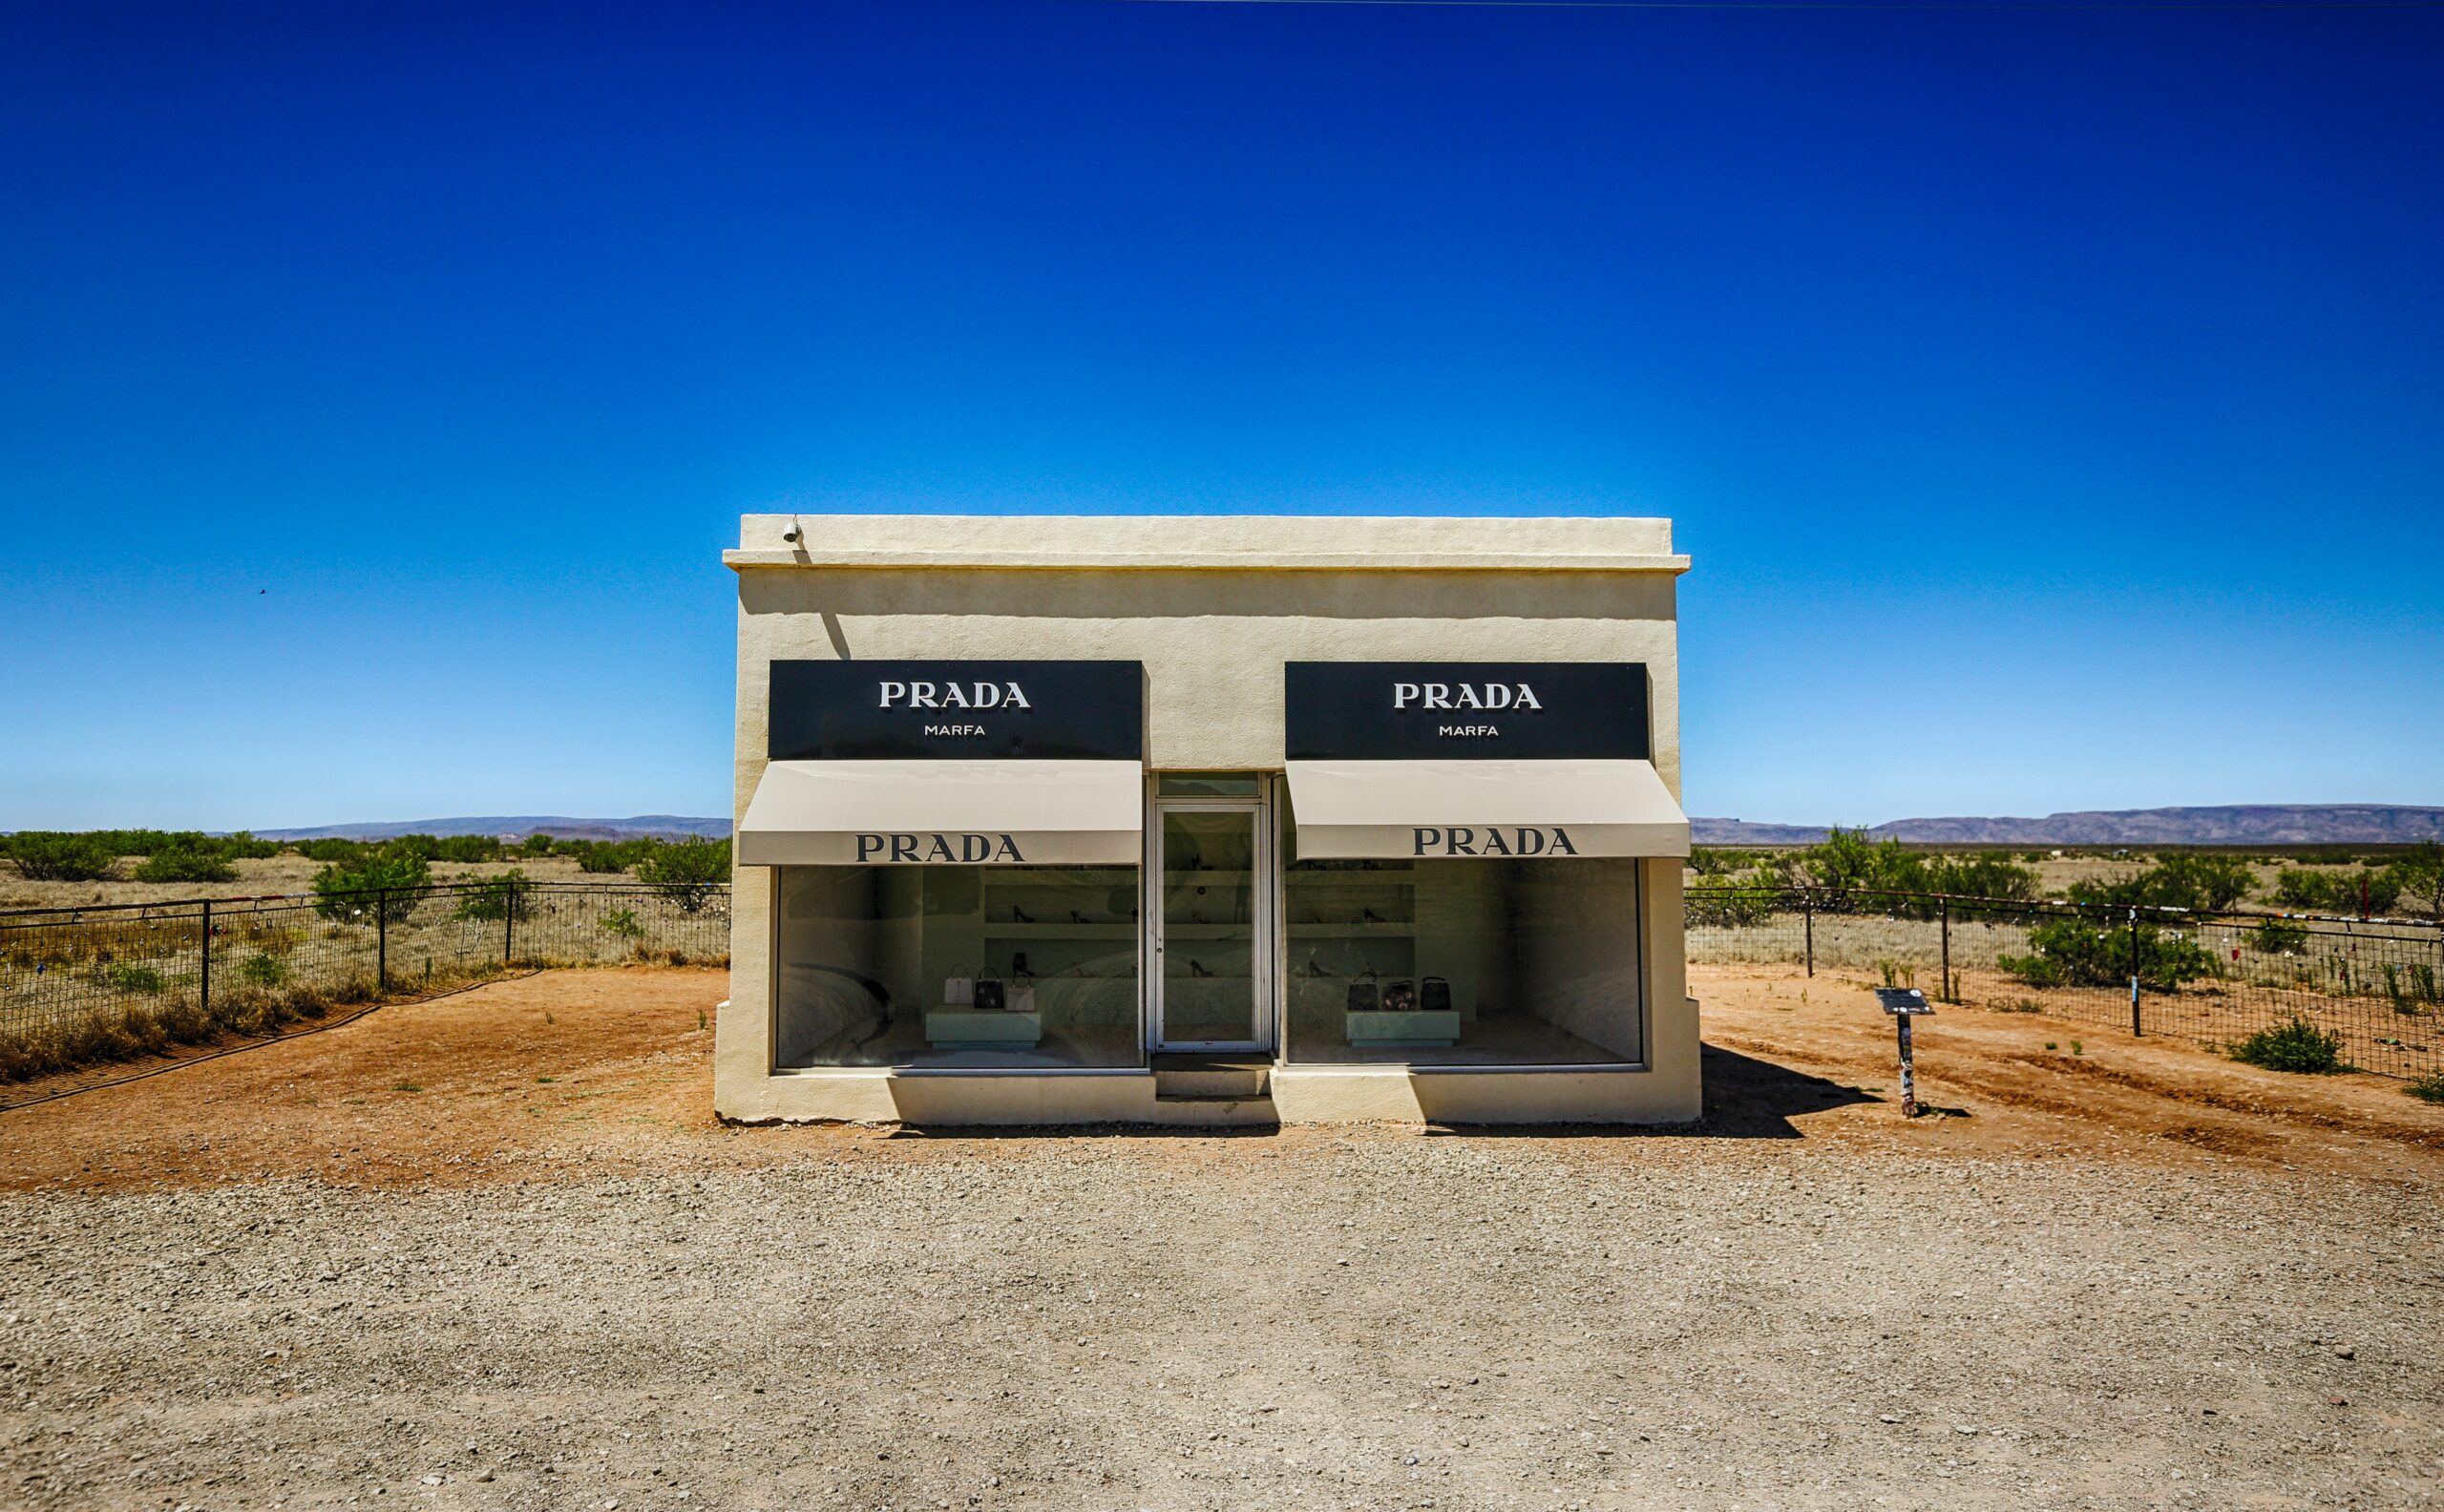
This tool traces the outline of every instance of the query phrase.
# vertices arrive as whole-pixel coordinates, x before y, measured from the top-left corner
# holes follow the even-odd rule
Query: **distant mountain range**
[[[254,831],[261,838],[284,841],[327,838],[381,840],[407,834],[523,836],[540,832],[558,838],[616,841],[642,838],[679,839],[694,836],[727,837],[732,829],[729,819],[658,815],[643,815],[620,819],[526,815],[522,816],[468,816],[398,822],[360,823]]]
[[[1865,835],[1921,844],[2088,847],[2403,844],[2444,839],[2444,808],[2385,805],[2245,805],[2054,813],[2041,818],[1937,817],[1900,819],[1864,829]],[[1807,845],[1823,840],[1828,828],[1705,818],[1692,819],[1694,840],[1701,844],[1741,846]]]
[[[2387,805],[2247,805],[2056,813],[2043,817],[1938,817],[1901,819],[1863,829],[1868,836],[1924,844],[2014,846],[2279,846],[2412,843],[2444,839],[2444,808]],[[342,838],[378,840],[410,833],[521,836],[540,831],[557,837],[606,840],[729,835],[728,819],[649,814],[617,819],[529,815],[460,817],[259,830],[267,839]],[[1742,846],[1798,846],[1822,842],[1830,827],[1697,817],[1691,821],[1698,844]]]

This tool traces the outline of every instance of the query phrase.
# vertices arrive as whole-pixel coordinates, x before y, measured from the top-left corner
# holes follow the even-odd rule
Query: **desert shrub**
[[[1963,896],[2028,900],[2037,897],[2038,874],[2033,869],[2016,864],[2001,854],[1986,853],[1964,857],[1936,857],[1927,865],[1926,873],[1931,891]]]
[[[656,846],[636,864],[636,875],[662,895],[691,914],[703,909],[717,888],[730,881],[731,850],[730,842],[698,839]]]
[[[9,853],[25,879],[46,881],[84,881],[98,880],[113,876],[116,854],[105,842],[92,835],[49,831],[20,831],[9,839]]]
[[[2249,942],[2252,949],[2267,955],[2292,955],[2304,953],[2307,945],[2309,933],[2306,926],[2283,919],[2270,917],[2262,920],[2250,934]]]
[[[2273,900],[2282,907],[2305,912],[2353,914],[2363,912],[2380,915],[2392,914],[2400,898],[2403,884],[2395,871],[2343,871],[2286,868],[2278,872]]]
[[[1752,859],[1744,852],[1693,845],[1686,865],[1688,870],[1702,877],[1726,877],[1747,869]]]
[[[547,833],[537,832],[527,836],[519,848],[521,854],[531,857],[546,856],[552,853],[554,846],[554,837]]]
[[[578,840],[558,843],[556,850],[576,856],[581,872],[594,874],[608,874],[627,872],[654,849],[656,843],[648,838],[631,841],[612,842]]]
[[[1781,895],[1779,890],[1742,885],[1691,889],[1686,895],[1686,923],[1691,927],[1731,928],[1763,924],[1771,917]]]
[[[1826,890],[1928,892],[1926,859],[1903,847],[1897,840],[1869,841],[1863,834],[1835,828],[1822,844],[1806,849],[1801,857],[1801,867],[1812,885]]]
[[[361,840],[325,837],[298,842],[296,848],[299,853],[307,859],[326,864],[348,864],[361,861],[379,852],[379,847]]]
[[[165,990],[166,982],[161,974],[153,967],[128,963],[111,963],[103,968],[103,976],[110,985],[122,991],[158,995]]]
[[[532,885],[520,870],[513,870],[504,875],[479,882],[463,892],[454,915],[461,920],[500,920],[513,917],[520,922],[532,916]]]
[[[2229,1049],[2231,1059],[2266,1069],[2302,1074],[2328,1074],[2344,1069],[2341,1036],[2319,1029],[2305,1017],[2294,1015],[2284,1022],[2252,1034]]]
[[[2227,909],[2249,894],[2253,881],[2247,863],[2239,857],[2193,852],[2181,852],[2164,856],[2151,869],[2107,881],[2085,881],[2073,884],[2069,894],[2075,901],[2100,904],[2209,911]]]
[[[288,969],[284,961],[275,955],[258,953],[249,956],[239,966],[239,976],[246,982],[257,987],[271,988],[281,986],[288,977]]]
[[[2033,951],[2028,956],[1998,955],[1996,963],[2006,973],[2030,985],[2042,988],[2065,986],[2119,986],[2127,983],[2132,967],[2131,930],[2127,924],[2099,924],[2083,918],[2061,917],[2036,924],[2028,934]],[[2174,992],[2182,982],[2211,974],[2214,962],[2205,951],[2184,936],[2148,924],[2138,925],[2138,972],[2144,990]]]
[[[502,858],[503,847],[496,838],[479,835],[452,835],[433,839],[430,859],[459,863],[480,863],[496,861]]]
[[[374,920],[378,910],[381,920],[394,924],[411,916],[432,878],[426,857],[411,850],[397,853],[379,853],[352,862],[336,862],[323,867],[312,879],[312,889],[319,896],[315,909],[320,916],[333,921]],[[377,890],[390,890],[385,897]]]
[[[632,909],[618,909],[606,913],[598,921],[600,928],[621,938],[631,940],[642,940],[646,931]]]
[[[2406,1082],[2402,1089],[2405,1094],[2432,1103],[2444,1103],[2444,1071],[2435,1071],[2423,1074]]]
[[[238,874],[234,867],[219,850],[181,843],[173,843],[154,852],[135,869],[136,880],[151,883],[222,882],[235,880]]]
[[[2411,851],[2388,867],[2384,874],[2392,884],[2400,899],[2407,900],[2415,915],[2444,922],[2444,843],[2430,841],[2412,848]]]
[[[248,831],[242,830],[219,838],[219,846],[222,854],[232,859],[268,859],[281,853],[285,847],[283,842],[259,838]]]

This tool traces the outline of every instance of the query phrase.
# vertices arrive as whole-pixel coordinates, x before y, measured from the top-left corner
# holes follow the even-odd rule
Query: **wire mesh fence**
[[[1879,984],[1920,987],[1935,999],[2001,1011],[2043,1012],[2136,1034],[2167,1035],[2223,1047],[2298,1018],[2342,1039],[2344,1060],[2360,1069],[2405,1079],[2444,1071],[2444,928],[2427,922],[2239,914],[1824,889],[1692,886],[1687,892],[1689,959],[1697,964],[1766,964],[1872,976]]]
[[[348,1004],[442,990],[520,968],[636,962],[727,964],[729,939],[729,888],[725,884],[555,884],[498,880],[375,892],[45,909],[0,914],[0,1076],[23,1076],[231,1032],[261,1033]]]

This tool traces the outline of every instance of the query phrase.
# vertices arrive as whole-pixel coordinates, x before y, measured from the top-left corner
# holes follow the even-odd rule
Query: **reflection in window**
[[[775,972],[775,1063],[782,1067],[868,1065],[1058,1069],[1140,1065],[1137,867],[790,867],[779,869]]]

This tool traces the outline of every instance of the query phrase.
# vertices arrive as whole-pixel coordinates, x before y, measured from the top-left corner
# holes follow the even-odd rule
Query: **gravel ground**
[[[629,1061],[562,1072],[548,1118],[503,1085],[468,1092],[460,1152],[411,1180],[372,1158],[384,1119],[420,1151],[459,1114],[422,1092],[356,1100],[336,1171],[282,1153],[281,1057],[321,1057],[317,1083],[398,1082],[481,995],[4,1116],[0,1225],[0,1504],[32,1508],[895,1508],[2247,1507],[2428,1505],[2444,1493],[2443,1247],[2430,1146],[2319,1128],[2262,1158],[2167,1139],[2131,1146],[2049,1112],[1995,1106],[1901,1128],[1870,1087],[1759,1071],[1763,1035],[1838,1060],[1845,1043],[1763,1004],[1722,1016],[1748,1047],[1715,1063],[1709,1125],[1682,1135],[1504,1136],[1371,1127],[1243,1135],[914,1135],[867,1130],[724,1130],[685,1112],[700,1089],[654,1073],[699,1063],[689,975],[637,977],[663,998],[629,1022]],[[53,1139],[103,1144],[115,1119],[128,1144],[187,1137],[224,1154],[262,1128],[251,1173],[194,1159],[101,1180]],[[181,1135],[130,1115],[174,1082],[193,1100],[218,1077],[233,1091],[217,1124]]]

